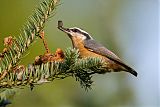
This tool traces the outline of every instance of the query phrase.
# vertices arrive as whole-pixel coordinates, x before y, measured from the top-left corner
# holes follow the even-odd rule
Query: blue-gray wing
[[[118,64],[124,67],[126,70],[127,71],[131,73],[136,76],[137,76],[137,72],[133,69],[121,61],[119,57],[117,56],[112,52],[99,43],[98,44],[95,40],[91,39],[93,40],[88,40],[84,41],[84,44],[85,48],[86,48],[90,51],[92,51],[100,55],[104,56]]]
[[[92,40],[88,40],[84,41],[84,46],[91,51],[92,51],[103,56],[107,57],[109,59],[114,61],[118,63],[123,63],[118,56],[117,56],[112,52],[105,47],[99,43],[98,44],[95,40],[91,39]]]

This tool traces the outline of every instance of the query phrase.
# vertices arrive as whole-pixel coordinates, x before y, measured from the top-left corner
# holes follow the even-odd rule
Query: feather
[[[118,64],[122,66],[126,69],[127,72],[129,72],[135,76],[137,76],[137,72],[133,69],[121,61],[119,57],[117,56],[112,52],[105,47],[99,43],[98,44],[95,40],[91,39],[89,40],[85,40],[84,43],[85,48],[86,48],[90,51],[91,49],[91,51],[103,56],[104,56]]]

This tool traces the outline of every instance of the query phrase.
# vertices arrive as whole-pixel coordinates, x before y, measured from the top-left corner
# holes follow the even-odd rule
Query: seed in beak
[[[63,25],[63,23],[60,19],[58,22],[58,28],[61,28]]]

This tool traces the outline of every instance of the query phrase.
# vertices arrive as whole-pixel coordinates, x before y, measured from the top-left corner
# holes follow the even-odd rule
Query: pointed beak
[[[58,21],[58,29],[68,34],[69,36],[70,34],[71,29],[70,31],[70,29],[66,28],[63,27],[63,22],[62,21]]]

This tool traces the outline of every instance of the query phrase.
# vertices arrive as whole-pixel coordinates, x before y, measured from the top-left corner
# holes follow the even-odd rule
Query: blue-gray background
[[[71,46],[71,43],[68,37],[56,28],[58,20],[63,20],[64,26],[69,27],[74,27],[74,26],[82,28],[91,34],[95,39],[103,44],[122,58],[124,62],[125,62],[134,68],[139,74],[137,78],[127,73],[122,72],[120,73],[113,73],[102,75],[95,75],[93,79],[95,81],[90,92],[85,92],[74,79],[70,78],[62,80],[57,80],[51,83],[38,86],[31,92],[29,88],[19,89],[18,88],[17,93],[13,99],[13,104],[8,107],[33,107],[37,106],[42,107],[157,107],[160,100],[159,89],[158,54],[158,2],[157,0],[61,0],[61,5],[57,8],[56,15],[47,22],[45,28],[46,38],[49,44],[49,48],[54,52],[58,47],[64,49]],[[3,46],[3,38],[10,35],[14,36],[18,36],[20,30],[23,25],[41,0],[4,0],[0,2],[0,49],[2,52]],[[31,46],[27,54],[23,59],[21,63],[23,64],[32,63],[35,56],[45,53],[41,40],[39,40]]]

